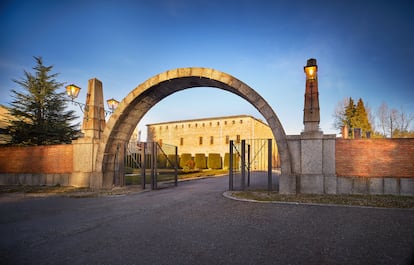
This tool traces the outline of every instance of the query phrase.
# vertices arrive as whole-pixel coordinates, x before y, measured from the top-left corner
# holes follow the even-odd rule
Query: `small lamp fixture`
[[[71,97],[72,101],[76,98],[77,98],[79,93],[81,89],[81,88],[73,84],[66,86],[66,92],[69,97]]]
[[[108,100],[107,99],[108,108],[113,112],[117,107],[119,103],[119,101],[118,101],[113,98],[112,98]]]
[[[316,63],[316,59],[310,59],[307,61],[307,65],[304,67],[304,71],[306,74],[306,78],[309,80],[314,80],[316,79],[317,67]]]

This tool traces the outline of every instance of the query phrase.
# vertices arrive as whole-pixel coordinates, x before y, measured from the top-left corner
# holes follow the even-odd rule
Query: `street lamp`
[[[309,80],[315,80],[316,78],[317,68],[316,59],[310,59],[307,61],[307,65],[304,68],[304,70],[306,74],[306,78]]]
[[[107,103],[109,108],[113,113],[114,111],[117,107],[119,103],[119,101],[118,101],[113,98],[112,98],[108,100],[107,99]]]
[[[73,100],[77,98],[81,89],[81,88],[73,84],[69,84],[71,85],[66,86],[66,91],[67,95],[71,98],[72,103],[78,105],[82,112],[88,112],[88,106],[85,104]],[[114,111],[117,107],[119,103],[118,101],[113,98],[112,98],[108,100],[107,101],[108,106],[110,110],[111,111],[108,111],[104,109],[105,116],[114,112]]]
[[[73,84],[66,86],[66,92],[69,97],[71,97],[72,101],[76,98],[77,98],[79,93],[81,89],[81,88]]]

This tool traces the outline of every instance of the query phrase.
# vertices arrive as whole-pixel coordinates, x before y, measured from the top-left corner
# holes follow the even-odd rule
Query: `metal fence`
[[[234,141],[230,141],[229,152],[230,150],[229,181],[229,190],[266,189],[270,191],[278,189],[278,171],[276,167],[277,156],[277,152],[272,139],[250,139],[240,141],[240,143],[235,143]]]
[[[126,172],[126,185],[141,185],[144,190],[147,184],[151,184],[151,189],[158,189],[160,181],[164,184],[171,184],[178,185],[178,160],[177,147],[172,145],[164,144],[160,144],[156,142],[141,142],[137,144],[133,143],[129,143],[126,149],[126,152],[124,164]]]

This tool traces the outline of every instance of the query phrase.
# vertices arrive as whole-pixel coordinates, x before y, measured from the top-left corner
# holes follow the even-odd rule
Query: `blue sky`
[[[383,101],[389,106],[414,113],[414,5],[409,1],[389,0],[311,1],[211,0],[207,1],[195,0],[101,1],[89,0],[53,1],[39,0],[15,1],[3,0],[0,5],[0,104],[11,102],[10,89],[19,89],[11,80],[23,77],[23,70],[30,70],[34,65],[33,56],[42,56],[45,64],[54,66],[54,72],[60,73],[58,80],[68,84],[73,83],[83,88],[78,100],[84,103],[88,79],[96,77],[103,82],[105,99],[114,98],[121,100],[132,90],[147,79],[166,70],[183,67],[210,67],[227,73],[245,82],[263,96],[276,112],[287,134],[299,134],[303,129],[303,106],[305,86],[303,67],[310,57],[318,60],[321,116],[320,128],[326,133],[337,133],[332,127],[332,114],[337,103],[346,97],[361,98],[375,111]],[[228,115],[248,114],[259,118],[263,118],[249,103],[230,93],[214,88],[194,88],[171,95],[152,108],[140,123],[140,128],[145,129],[145,124],[172,120],[189,119]]]

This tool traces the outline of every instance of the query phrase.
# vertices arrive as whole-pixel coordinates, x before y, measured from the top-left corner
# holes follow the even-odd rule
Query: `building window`
[[[240,135],[236,135],[236,143],[240,143]]]
[[[229,144],[229,140],[230,142],[229,137],[227,134],[225,138],[225,143],[228,144]]]
[[[176,125],[175,128],[176,130],[178,127],[178,125]]]
[[[202,123],[202,127],[205,127],[205,123]]]
[[[180,145],[183,146],[184,142],[184,138],[181,137],[180,140]]]
[[[224,125],[227,125],[227,121],[226,122],[225,120]]]
[[[162,147],[163,143],[162,139],[159,139],[158,142],[159,146]]]
[[[212,122],[209,123],[210,127],[212,126]]]
[[[161,131],[162,130],[162,126],[159,126],[159,130]]]
[[[203,143],[203,137],[200,136],[199,139],[199,145],[202,145]]]
[[[168,124],[166,127],[166,130],[168,130]]]
[[[233,120],[232,122],[233,126],[235,124],[235,120]]]
[[[184,124],[183,123],[182,128],[184,128]]]
[[[240,124],[244,123],[243,122],[243,120],[240,120]]]
[[[195,125],[196,129],[198,126],[198,124],[196,122]]]
[[[214,143],[214,137],[212,136],[210,136],[210,145],[213,145]]]
[[[191,124],[188,124],[189,129],[191,126]]]
[[[220,124],[220,122],[217,122],[217,126],[221,125]]]

